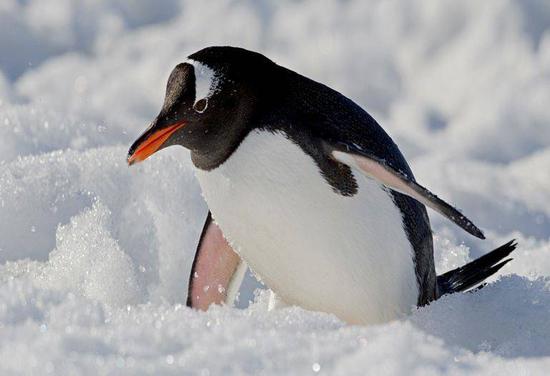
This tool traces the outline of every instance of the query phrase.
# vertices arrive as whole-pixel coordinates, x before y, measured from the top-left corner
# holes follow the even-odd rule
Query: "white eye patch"
[[[219,82],[219,78],[213,70],[207,66],[197,61],[191,59],[187,59],[189,64],[193,65],[194,69],[195,77],[195,91],[196,91],[194,104],[196,104],[199,100],[204,99],[209,100],[207,99],[217,91]]]

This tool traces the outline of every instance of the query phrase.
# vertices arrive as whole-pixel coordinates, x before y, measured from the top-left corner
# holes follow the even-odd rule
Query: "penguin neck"
[[[208,139],[208,143],[198,148],[191,151],[191,159],[195,167],[201,170],[209,171],[214,169],[226,162],[240,145],[249,132],[247,127],[238,128],[236,124],[232,124],[230,129],[216,137]]]
[[[229,145],[223,148],[215,149],[211,150],[207,152],[203,153],[199,151],[191,151],[191,160],[195,167],[201,170],[209,171],[218,167],[222,164],[228,159],[238,146],[238,144],[234,145]]]
[[[211,133],[205,136],[201,143],[195,146],[191,151],[191,158],[195,167],[201,170],[210,171],[220,166],[228,160],[251,131],[264,128],[264,124],[269,124],[273,116],[269,106],[264,106],[261,101],[244,100],[242,105],[232,113],[228,115],[225,121],[225,125],[223,119],[218,126],[219,132]]]

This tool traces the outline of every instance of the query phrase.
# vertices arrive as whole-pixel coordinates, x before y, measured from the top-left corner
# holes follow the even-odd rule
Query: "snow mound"
[[[3,346],[0,351],[2,373],[18,372],[24,363],[27,373],[76,374],[88,375],[105,374],[182,374],[284,374],[297,375],[323,373],[334,375],[393,374],[427,375],[447,373],[457,375],[486,374],[543,374],[549,358],[547,318],[550,313],[550,293],[543,281],[531,281],[518,277],[509,277],[474,294],[465,294],[449,296],[417,311],[408,319],[373,327],[347,326],[330,315],[305,311],[295,307],[268,312],[264,299],[243,310],[214,307],[204,314],[178,305],[148,303],[143,305],[113,308],[71,293],[63,293],[36,287],[21,278],[7,282],[0,292],[0,319],[3,338],[9,338],[11,346]]]
[[[69,224],[59,227],[56,234],[57,246],[49,255],[49,264],[44,272],[46,285],[68,288],[78,292],[85,297],[111,304],[129,304],[138,302],[140,294],[136,273],[132,260],[127,254],[122,251],[108,230],[111,219],[111,214],[106,206],[97,201],[91,208],[72,218]]]
[[[151,3],[132,0],[26,0],[0,1],[0,158],[0,374],[79,374],[83,375],[182,374],[350,375],[379,374],[545,374],[550,365],[549,327],[550,301],[550,111],[550,4],[546,1],[423,1],[413,5],[404,0],[358,1],[323,0],[318,2],[225,0],[214,2],[175,0]],[[259,286],[250,276],[241,290],[239,309],[215,307],[204,313],[185,308],[187,280],[207,209],[192,171],[188,154],[180,148],[169,148],[130,170],[125,163],[127,148],[159,111],[169,70],[192,52],[209,45],[237,45],[260,51],[279,63],[336,88],[370,111],[399,144],[421,183],[459,207],[485,231],[489,240],[477,241],[440,216],[430,214],[435,236],[435,262],[439,273],[457,267],[516,237],[520,245],[509,263],[479,291],[445,297],[399,321],[372,327],[349,327],[331,315],[291,307],[268,312],[267,291],[253,291]]]
[[[152,297],[181,301],[186,295],[184,275],[189,273],[190,265],[206,213],[206,207],[187,163],[177,162],[174,158],[161,158],[152,163],[128,170],[124,158],[126,149],[119,147],[105,147],[84,152],[68,151],[25,157],[5,165],[0,175],[0,202],[3,212],[11,215],[0,217],[0,259],[13,261],[25,258],[42,261],[49,259],[46,279],[55,285],[70,286],[90,297],[114,304],[123,304],[148,301]]]

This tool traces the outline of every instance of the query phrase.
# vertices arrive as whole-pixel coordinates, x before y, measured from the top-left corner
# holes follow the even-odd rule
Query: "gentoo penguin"
[[[168,80],[164,104],[158,116],[130,148],[127,162],[131,165],[170,145],[182,145],[189,150],[204,197],[210,209],[197,250],[190,277],[188,306],[205,309],[212,303],[231,302],[247,264],[284,303],[333,314],[349,323],[364,324],[380,323],[397,318],[443,295],[473,287],[505,265],[516,244],[512,241],[464,266],[437,277],[434,266],[432,234],[425,205],[446,217],[472,235],[484,239],[482,231],[460,212],[417,183],[409,166],[394,142],[370,115],[351,100],[326,86],[276,64],[261,54],[235,47],[209,47],[190,55],[187,61],[175,66]]]

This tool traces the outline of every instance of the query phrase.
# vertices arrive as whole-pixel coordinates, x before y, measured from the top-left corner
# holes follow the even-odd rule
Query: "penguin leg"
[[[211,304],[226,304],[232,306],[246,272],[247,265],[234,251],[224,237],[220,229],[214,222],[209,211],[197,248],[189,280],[187,306],[201,310],[207,310]]]

